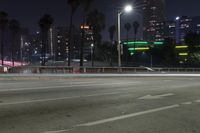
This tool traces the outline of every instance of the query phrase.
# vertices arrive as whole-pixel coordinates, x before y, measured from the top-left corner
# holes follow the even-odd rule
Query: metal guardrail
[[[75,73],[134,73],[151,72],[187,72],[191,72],[195,73],[196,72],[200,72],[200,68],[157,68],[139,67],[120,67],[122,68],[114,67],[74,67],[56,66],[26,66],[22,67],[17,67],[9,68],[9,73],[31,73],[35,74],[46,73],[60,74]]]
[[[56,66],[57,67],[51,66],[30,66],[24,67],[25,66],[21,67],[15,67],[9,68],[9,71],[7,72],[12,73],[35,73],[33,74],[42,73],[73,73],[73,69],[72,67],[68,67]]]
[[[153,68],[155,71],[160,72],[200,72],[200,68]]]

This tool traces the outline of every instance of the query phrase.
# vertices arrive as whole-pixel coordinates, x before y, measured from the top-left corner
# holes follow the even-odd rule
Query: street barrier
[[[22,67],[17,67],[9,68],[8,73],[31,73],[35,74],[48,73],[58,74],[79,73],[148,73],[168,73],[172,73],[176,72],[187,73],[189,72],[196,73],[200,72],[200,68],[158,68],[140,67],[101,67],[74,67],[56,66],[24,66]]]
[[[0,67],[0,73],[4,73],[4,71],[3,67]]]
[[[6,67],[4,67],[0,66],[0,73],[7,73],[8,72],[8,68]]]

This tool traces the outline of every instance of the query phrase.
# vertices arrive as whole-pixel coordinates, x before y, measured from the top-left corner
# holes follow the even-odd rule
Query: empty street
[[[200,133],[200,113],[200,87],[199,77],[124,77],[117,76],[115,77],[80,77],[57,79],[25,80],[27,79],[13,80],[0,80],[0,131],[3,133],[84,133],[165,133]]]

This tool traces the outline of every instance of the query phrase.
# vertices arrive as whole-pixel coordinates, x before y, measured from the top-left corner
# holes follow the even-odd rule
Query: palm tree
[[[138,28],[139,30],[140,24],[136,21],[134,21],[133,24],[134,33],[135,37],[134,38],[134,42],[136,42],[137,40]],[[134,43],[134,50],[136,48],[136,44]],[[135,53],[134,55],[136,55]]]
[[[114,36],[116,32],[116,27],[117,26],[113,25],[108,28],[108,29],[110,40],[113,44],[114,38]]]
[[[91,5],[94,1],[95,0],[80,0],[80,4],[81,4],[85,13],[87,13],[90,9]]]
[[[84,11],[83,22],[81,38],[80,53],[80,67],[84,66],[83,65],[83,60],[84,48],[85,34],[85,30],[86,16],[88,15],[85,15],[89,12],[91,4],[94,0],[80,0],[80,3]]]
[[[136,21],[133,22],[134,33],[135,37],[134,36],[135,42],[137,40],[138,28],[139,30],[140,24]]]
[[[131,28],[131,24],[130,23],[126,23],[124,26],[125,30],[126,28],[127,34],[127,42],[129,38],[129,32]]]
[[[80,4],[80,0],[67,0],[68,5],[70,5],[71,9],[70,18],[69,33],[69,41],[68,46],[69,44],[68,60],[68,66],[72,65],[71,64],[71,60],[72,46],[72,33],[73,19],[74,14],[79,6]]]
[[[110,54],[111,52],[110,62],[111,67],[112,65],[113,50],[114,38],[114,36],[116,32],[116,27],[117,26],[113,25],[109,27],[108,30],[111,43],[111,47]]]
[[[190,63],[190,65],[199,65],[200,63],[200,57],[199,59],[200,55],[200,50],[199,46],[200,42],[200,34],[198,34],[194,32],[190,32],[186,34],[185,38],[185,42],[188,46],[188,54],[189,52],[188,59],[188,63]]]
[[[98,46],[100,45],[101,39],[101,32],[105,27],[105,15],[97,10],[92,10],[94,11],[89,12],[87,16],[87,23],[91,29],[93,33],[93,42],[94,46],[93,49],[92,62],[92,66],[94,66],[94,57],[95,53],[94,55],[95,46],[99,47]]]
[[[17,48],[15,47],[17,47],[16,44],[16,37],[20,30],[20,23],[16,20],[14,19],[10,21],[9,24],[9,28],[12,33],[12,38],[11,53],[12,64],[14,67],[14,59],[15,61],[14,56],[15,56],[14,53],[15,53]]]
[[[129,36],[129,32],[131,28],[131,24],[130,23],[126,23],[124,26],[124,28],[125,28],[127,32],[127,35],[126,38],[127,36],[126,40],[127,38],[126,42],[127,40],[126,51],[128,48]],[[128,65],[128,51],[125,52],[126,60],[126,65]]]
[[[41,30],[42,40],[42,53],[41,51],[42,57],[41,55],[42,59],[42,64],[40,65],[45,66],[46,62],[46,50],[47,52],[46,46],[48,43],[48,34],[51,27],[54,21],[54,20],[50,15],[46,14],[39,20],[39,25]]]
[[[0,35],[1,39],[1,60],[2,62],[1,63],[3,67],[4,64],[4,36],[6,27],[8,23],[8,14],[5,12],[1,11],[0,14],[0,23],[1,37]]]

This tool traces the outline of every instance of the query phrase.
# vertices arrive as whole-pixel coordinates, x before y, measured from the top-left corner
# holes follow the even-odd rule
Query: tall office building
[[[158,41],[156,37],[161,38],[163,37],[159,36],[163,34],[159,32],[161,31],[157,31],[158,23],[160,22],[164,22],[165,20],[165,0],[144,0],[143,12],[144,22],[143,20],[144,25],[143,34],[145,40],[150,41]]]

